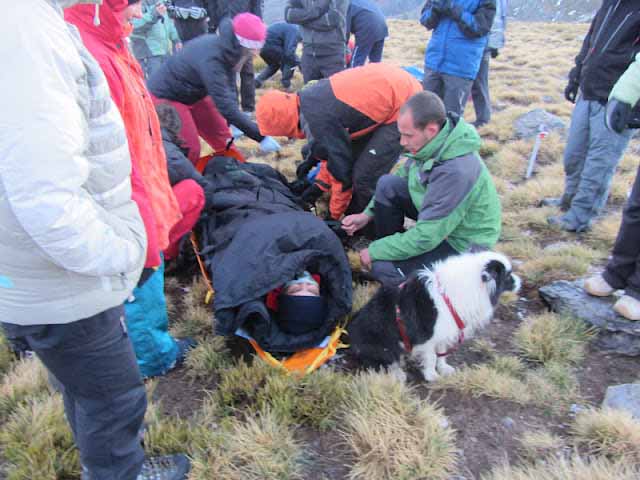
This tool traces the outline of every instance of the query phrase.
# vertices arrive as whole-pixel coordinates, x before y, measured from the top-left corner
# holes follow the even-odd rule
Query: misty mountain
[[[526,21],[567,22],[589,22],[602,2],[602,0],[510,0],[509,5],[509,17],[517,20]],[[385,15],[391,18],[402,18],[417,19],[425,0],[374,0],[380,5]],[[283,13],[287,0],[265,0],[265,22],[270,23],[283,19]]]

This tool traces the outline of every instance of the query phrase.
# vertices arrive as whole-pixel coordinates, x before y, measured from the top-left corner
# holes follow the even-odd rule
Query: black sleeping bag
[[[208,163],[205,175],[211,184],[208,194],[214,196],[207,201],[210,206],[201,223],[200,237],[202,253],[211,276],[215,292],[214,302],[216,334],[231,335],[241,326],[248,331],[261,347],[272,352],[293,352],[316,345],[335,328],[337,321],[351,310],[352,294],[351,273],[345,253],[339,240],[323,221],[302,209],[297,198],[289,189],[285,178],[268,165],[243,163],[228,158],[217,158]],[[294,334],[283,331],[271,315],[264,302],[267,293],[293,279],[306,269],[321,276],[321,295],[326,299],[328,315],[323,325],[306,333]]]

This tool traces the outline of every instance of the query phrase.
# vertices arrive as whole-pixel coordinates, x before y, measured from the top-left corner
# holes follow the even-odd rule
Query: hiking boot
[[[141,471],[135,480],[186,480],[188,472],[190,471],[190,461],[184,454],[176,454],[174,455],[152,457],[147,457],[144,462]]]
[[[640,301],[632,297],[627,295],[623,295],[613,306],[614,311],[625,318],[629,320],[636,321],[640,321]]]
[[[175,367],[181,366],[184,361],[186,357],[187,352],[195,347],[197,343],[193,338],[189,337],[183,337],[185,338],[176,339],[178,350],[175,363]]]
[[[590,277],[584,281],[584,290],[589,294],[593,296],[602,297],[606,297],[612,295],[616,289],[611,286],[608,283],[601,274]]]
[[[568,220],[565,215],[559,215],[557,216],[552,216],[547,218],[547,223],[552,226],[557,227],[568,232],[581,233],[589,229],[587,225],[581,226],[577,226],[573,223]]]
[[[568,211],[570,208],[570,202],[564,197],[551,197],[545,198],[540,201],[538,205],[540,207],[555,207],[559,209],[564,212]]]

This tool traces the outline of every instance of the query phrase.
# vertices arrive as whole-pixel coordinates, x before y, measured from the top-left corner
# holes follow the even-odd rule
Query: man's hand
[[[575,103],[579,88],[579,83],[574,81],[570,79],[568,84],[565,89],[564,92],[565,99],[572,103],[576,104]]]
[[[610,130],[617,133],[622,133],[627,127],[628,122],[631,116],[632,106],[627,103],[619,101],[613,98],[607,102],[605,113],[605,125]]]
[[[342,228],[350,237],[357,231],[363,228],[370,222],[372,218],[364,213],[357,214],[353,214],[345,217],[342,221]]]
[[[179,51],[182,50],[183,46],[183,43],[179,42],[178,42],[174,44],[174,47],[175,51]]]
[[[370,271],[372,267],[372,261],[367,247],[359,252],[360,260],[362,266],[365,270]]]
[[[489,50],[491,58],[497,58],[499,54],[499,50],[496,48],[489,48]]]

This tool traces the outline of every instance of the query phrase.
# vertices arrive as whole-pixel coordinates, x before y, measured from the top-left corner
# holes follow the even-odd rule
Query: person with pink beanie
[[[181,136],[189,151],[188,158],[195,163],[200,156],[199,136],[209,143],[216,152],[227,149],[231,136],[228,124],[232,124],[260,144],[260,150],[266,153],[278,151],[281,146],[272,138],[261,135],[255,122],[240,111],[234,86],[236,73],[260,51],[266,38],[266,26],[259,17],[250,13],[242,13],[231,19],[226,18],[221,21],[217,35],[213,34],[203,35],[187,43],[181,51],[167,60],[148,80],[148,86],[157,103],[169,103],[178,111],[182,122]]]

